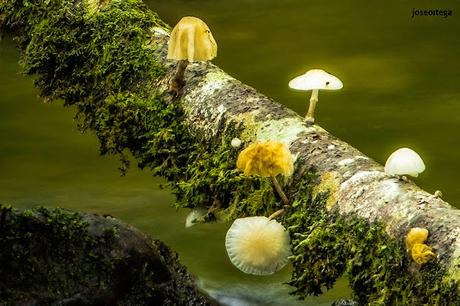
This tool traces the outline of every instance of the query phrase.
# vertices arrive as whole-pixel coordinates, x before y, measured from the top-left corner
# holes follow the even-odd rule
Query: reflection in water
[[[268,306],[284,306],[288,305],[297,306],[304,305],[327,306],[331,305],[332,301],[343,298],[344,292],[348,292],[346,281],[342,279],[338,281],[335,289],[321,297],[310,297],[304,300],[300,300],[293,296],[288,295],[289,287],[280,283],[262,284],[255,281],[250,283],[233,283],[225,285],[206,280],[202,280],[200,286],[206,290],[213,297],[225,306],[257,306],[261,305]]]
[[[199,0],[147,1],[171,26],[184,15],[195,15],[207,21],[219,45],[219,53],[215,63],[237,78],[303,114],[307,102],[304,93],[292,91],[286,86],[289,80],[311,68],[322,68],[340,77],[344,83],[344,89],[334,94],[324,93],[316,116],[318,124],[382,163],[398,147],[408,146],[420,153],[428,169],[415,181],[429,191],[440,189],[450,203],[460,203],[458,148],[460,144],[460,94],[458,84],[460,79],[458,53],[460,42],[457,31],[460,21],[455,15],[445,20],[420,18],[410,19],[413,3],[400,1],[388,2],[357,1],[353,6],[344,1],[317,2],[296,0],[279,1],[269,0]],[[228,259],[223,245],[227,224],[202,224],[186,229],[184,225],[188,211],[171,208],[174,199],[168,190],[157,188],[161,181],[133,168],[126,177],[119,177],[117,158],[98,156],[98,145],[94,135],[78,133],[72,121],[73,109],[63,109],[59,104],[41,104],[30,79],[18,75],[18,56],[11,41],[5,39],[0,44],[0,202],[25,207],[43,204],[110,214],[164,241],[179,253],[181,261],[201,279],[202,286],[229,305],[328,305],[335,299],[350,295],[346,283],[342,279],[335,289],[320,297],[314,297],[302,302],[288,295],[289,287],[281,284],[289,280],[289,267],[270,277],[249,276],[239,272]],[[460,9],[458,1],[446,0],[442,4],[456,11]]]

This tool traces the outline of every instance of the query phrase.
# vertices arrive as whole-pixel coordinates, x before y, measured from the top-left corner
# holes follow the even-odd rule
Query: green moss
[[[225,218],[229,220],[244,216],[261,215],[268,215],[275,211],[279,202],[276,198],[271,182],[268,178],[254,177],[248,177],[236,169],[236,160],[241,148],[233,148],[230,141],[235,137],[239,137],[243,129],[230,123],[222,137],[218,138],[211,143],[194,140],[196,145],[188,157],[187,163],[183,167],[182,175],[172,186],[177,198],[177,205],[181,207],[206,207],[215,212],[225,211]],[[214,215],[212,213],[208,218],[213,219]]]
[[[8,29],[15,34],[22,54],[21,61],[25,73],[36,76],[35,82],[45,100],[63,99],[65,106],[75,105],[77,110],[76,116],[80,130],[93,130],[100,139],[100,154],[119,154],[122,162],[121,171],[126,171],[128,164],[127,152],[131,152],[138,162],[141,168],[150,168],[155,175],[161,175],[173,181],[183,171],[179,168],[186,163],[188,154],[193,148],[193,142],[182,124],[183,111],[177,103],[169,104],[162,99],[153,86],[154,82],[164,74],[163,68],[157,63],[154,54],[157,50],[151,46],[147,47],[151,35],[150,28],[155,27],[168,28],[156,15],[145,7],[141,1],[132,0],[113,1],[101,7],[99,12],[92,14],[86,14],[87,10],[83,2],[58,0],[30,2],[26,1],[7,1],[0,5],[0,15],[6,16],[4,22]]]
[[[388,236],[385,231],[384,224],[378,222],[371,224],[366,220],[350,216],[341,216],[335,212],[328,211],[326,207],[328,197],[328,193],[318,193],[311,201],[309,182],[304,182],[299,188],[301,196],[294,202],[293,212],[284,221],[291,235],[293,251],[292,261],[294,268],[290,284],[296,288],[294,293],[302,297],[321,294],[325,290],[332,288],[337,278],[343,275],[348,275],[350,285],[353,290],[353,296],[360,304],[383,305],[458,305],[460,301],[456,283],[444,283],[443,280],[446,272],[438,262],[434,260],[422,266],[418,266],[410,260],[402,240],[397,240]]]
[[[83,2],[59,0],[50,0],[31,4],[26,1],[8,1],[0,6],[0,14],[6,16],[5,23],[17,36],[22,52],[22,62],[24,73],[36,76],[35,82],[41,93],[48,100],[63,99],[65,105],[76,105],[79,127],[83,130],[93,130],[101,142],[100,154],[119,154],[122,162],[121,171],[126,171],[128,164],[128,151],[134,156],[140,168],[150,168],[154,175],[161,175],[170,181],[179,207],[209,207],[227,209],[232,219],[242,215],[266,214],[275,209],[276,201],[269,179],[243,177],[235,168],[235,162],[238,151],[230,146],[230,139],[243,130],[228,126],[225,136],[210,143],[202,143],[189,134],[183,123],[183,110],[179,103],[167,103],[152,85],[165,72],[155,59],[155,46],[146,47],[149,43],[150,27],[166,27],[155,14],[145,8],[140,1],[112,1],[95,12],[93,4],[89,13]]]
[[[69,294],[69,290],[91,285],[104,288],[110,280],[109,273],[113,268],[113,260],[106,250],[110,249],[117,234],[113,228],[108,228],[99,236],[90,235],[87,230],[88,224],[79,214],[59,209],[48,210],[43,207],[19,212],[7,206],[0,206],[1,221],[0,250],[0,274],[3,278],[0,282],[0,301],[16,300],[36,298],[44,301],[57,299],[65,293]],[[44,286],[48,291],[43,292]]]
[[[111,218],[77,213],[62,209],[47,209],[42,207],[23,211],[0,205],[0,305],[28,304],[33,305],[178,305],[192,304],[197,305],[210,305],[209,299],[198,291],[191,276],[177,260],[177,255],[161,242],[152,240],[135,230]]]
[[[179,102],[168,103],[154,87],[155,82],[165,74],[155,59],[157,50],[150,43],[150,27],[167,27],[138,0],[120,0],[107,2],[96,11],[94,4],[87,8],[85,2],[62,0],[7,0],[0,3],[0,20],[3,30],[7,29],[15,35],[22,54],[21,62],[25,73],[33,76],[42,96],[49,100],[63,99],[65,105],[76,106],[78,122],[81,129],[94,131],[101,142],[101,154],[120,154],[125,170],[127,166],[127,151],[132,154],[141,168],[149,168],[156,175],[161,175],[170,181],[179,207],[205,207],[215,211],[225,211],[229,219],[245,216],[268,215],[280,207],[269,179],[244,176],[234,168],[239,150],[230,147],[230,141],[235,136],[247,141],[253,138],[254,130],[248,118],[246,127],[234,126],[230,123],[220,137],[207,143],[190,134],[183,122],[184,112]],[[418,268],[409,259],[402,244],[385,233],[383,224],[369,224],[365,220],[339,215],[325,208],[330,195],[318,188],[313,199],[311,193],[318,180],[311,172],[294,186],[286,186],[293,205],[281,220],[289,230],[292,240],[294,270],[290,284],[296,288],[295,293],[302,297],[312,294],[319,294],[325,289],[331,288],[338,277],[344,274],[348,275],[356,298],[360,303],[381,304],[437,304],[460,303],[455,283],[442,282],[445,272],[436,260]],[[40,250],[40,240],[31,241],[29,235],[7,238],[6,245],[15,248],[13,254],[35,269],[42,269],[44,257],[38,261],[39,252],[57,252],[57,250]],[[83,225],[76,219],[69,223],[66,216],[55,213],[37,211],[24,214],[52,215],[50,221],[58,227],[64,227],[66,239],[81,238]],[[51,296],[61,291],[62,283],[82,280],[71,276],[63,277],[59,269],[50,276]],[[33,287],[34,279],[29,279],[20,272],[17,285],[21,288]],[[36,243],[37,254],[31,254],[26,247],[17,248],[14,238],[24,241],[24,245]],[[68,256],[63,249],[55,256]],[[81,241],[91,246],[94,240]],[[17,271],[25,271],[23,267],[16,266]],[[208,220],[213,219],[213,214],[209,214]]]

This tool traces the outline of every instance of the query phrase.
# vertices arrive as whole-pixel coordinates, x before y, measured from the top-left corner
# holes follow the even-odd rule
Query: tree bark
[[[376,223],[384,227],[385,237],[396,249],[388,256],[393,259],[395,254],[401,257],[394,265],[416,282],[426,285],[433,281],[429,277],[418,280],[418,274],[434,275],[432,270],[412,266],[403,246],[404,235],[413,227],[423,227],[428,229],[430,234],[427,243],[438,255],[434,266],[444,272],[435,280],[448,287],[448,296],[458,297],[458,282],[460,278],[460,212],[441,199],[422,190],[410,181],[401,181],[384,173],[383,167],[348,144],[336,138],[317,125],[307,125],[299,115],[230,76],[211,63],[190,63],[185,72],[185,82],[180,99],[173,99],[168,94],[170,81],[174,76],[177,63],[167,60],[168,27],[159,23],[148,27],[148,33],[142,41],[142,52],[158,63],[164,73],[153,76],[147,74],[141,78],[133,78],[135,85],[140,84],[156,94],[170,107],[179,106],[185,115],[176,120],[185,127],[186,134],[205,146],[212,158],[217,147],[224,148],[226,139],[233,127],[238,126],[238,136],[247,144],[254,141],[277,140],[286,144],[295,158],[295,173],[288,181],[287,196],[291,199],[301,200],[311,195],[310,205],[323,200],[325,205],[323,211],[326,216],[304,228],[299,224],[290,224],[289,214],[296,215],[296,203],[283,221],[289,228],[293,242],[293,250],[298,250],[306,244],[322,223],[337,227],[329,217],[365,220],[371,230]],[[107,139],[113,136],[104,132],[115,124],[99,126],[100,116],[96,117],[99,100],[92,100],[101,89],[93,87],[71,75],[59,74],[60,70],[49,66],[59,60],[47,61],[53,54],[46,50],[31,54],[29,44],[37,44],[31,33],[43,31],[15,20],[11,12],[20,11],[23,7],[0,10],[1,19],[13,32],[22,34],[19,47],[31,58],[47,64],[35,65],[35,61],[25,61],[26,72],[40,75],[38,84],[44,96],[63,98],[66,104],[76,103],[80,110],[85,112],[88,127],[96,130],[104,151],[120,152],[127,147],[142,164],[154,163],[153,170],[181,186],[194,183],[189,174],[190,160],[182,154],[175,155],[180,148],[168,142],[169,138],[163,138],[175,126],[150,133],[149,142],[142,142],[145,137],[132,137],[138,134],[146,135],[150,127],[146,127],[147,132],[131,131],[133,125],[141,127],[155,113],[148,113],[143,118],[141,113],[130,109],[143,111],[139,103],[132,103],[130,99],[123,100],[123,105],[113,111],[122,117],[126,109],[142,119],[135,119],[127,125],[117,125],[117,137],[127,137],[127,144],[107,148]],[[351,246],[347,256],[337,263],[339,275],[345,269],[352,274],[358,269],[368,269],[355,262],[358,254],[364,254],[373,248],[386,249],[384,242],[370,239],[371,245]],[[384,271],[382,287],[371,279],[380,271],[370,269],[365,276],[369,281],[361,281],[353,287],[356,293],[360,286],[374,286],[377,297],[362,297],[362,302],[374,302],[393,287],[389,276],[395,271]],[[208,186],[198,186],[193,192],[182,194],[183,201],[196,201],[197,195],[207,199],[219,183],[231,179],[228,168],[223,169],[219,182],[207,182],[210,192],[197,192]],[[96,16],[105,14],[112,7],[118,5],[117,0],[91,6],[89,19],[80,21],[79,31]],[[216,192],[214,202],[203,204],[218,209],[228,207],[230,202],[241,206],[242,200],[229,194],[219,199]],[[305,263],[305,257],[321,255],[295,253],[294,274],[313,268]],[[83,83],[83,93],[63,91],[64,85],[55,85],[56,79]],[[408,301],[431,301],[434,292],[446,303],[445,291],[419,291],[420,297],[411,297]],[[174,148],[166,157],[157,152],[152,156],[145,154],[152,151],[151,147],[164,140],[162,150]],[[299,197],[295,188],[310,179],[313,173],[318,179],[311,183],[307,192]],[[90,60],[99,64],[97,56],[71,41],[70,47],[80,48],[86,61]],[[74,72],[85,68],[83,64],[79,66],[78,55],[73,54],[66,63],[77,64],[69,71]],[[410,291],[413,286],[394,290],[392,303],[406,297],[401,292]],[[125,5],[136,13],[145,11],[135,0]],[[297,283],[316,283],[320,288],[322,283],[316,280],[300,279]],[[130,93],[139,89],[131,84],[122,90]],[[199,144],[186,154],[193,155],[202,149]],[[381,258],[376,257],[370,259],[378,270]],[[353,235],[355,231],[351,230],[340,237],[342,241]],[[153,99],[145,98],[146,104],[154,104]],[[301,242],[294,239],[300,236],[308,238]],[[302,289],[307,293],[319,293],[314,290]],[[110,100],[104,91],[101,99]],[[72,1],[62,1],[67,8]],[[108,85],[95,77],[95,82]],[[156,164],[151,160],[161,160],[161,165]],[[114,103],[106,105],[102,104],[104,108],[112,107]],[[66,14],[65,18],[73,19],[72,14]],[[90,101],[85,104],[78,104],[80,100]],[[332,246],[333,253],[341,252]],[[120,67],[127,64],[120,59]],[[327,225],[322,227],[323,233],[328,229]],[[137,75],[138,71],[134,69],[131,74]],[[165,164],[170,168],[175,170],[165,170]],[[353,253],[354,259],[346,258]],[[101,68],[95,64],[94,71]],[[111,67],[117,63],[115,58]],[[192,173],[200,172],[195,168]],[[57,6],[63,5],[57,0]],[[240,216],[248,215],[240,212]],[[308,210],[308,205],[302,208]]]

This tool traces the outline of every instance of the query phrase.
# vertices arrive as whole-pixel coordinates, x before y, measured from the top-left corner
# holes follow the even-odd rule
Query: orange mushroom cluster
[[[421,265],[426,263],[430,260],[435,257],[435,255],[432,250],[432,248],[425,244],[429,234],[428,230],[424,228],[420,228],[416,227],[411,229],[407,234],[405,240],[407,249],[410,254],[412,259],[418,264]]]

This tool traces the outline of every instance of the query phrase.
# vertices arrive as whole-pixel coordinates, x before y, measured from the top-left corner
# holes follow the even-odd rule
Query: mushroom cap
[[[407,249],[412,249],[413,245],[419,243],[419,244],[423,244],[427,239],[429,233],[427,229],[423,228],[416,227],[410,229],[405,238],[406,245]]]
[[[423,161],[419,155],[414,151],[408,148],[400,148],[391,154],[387,160],[385,166],[385,172],[390,175],[408,175],[416,177],[425,170],[425,165]]]
[[[311,69],[304,74],[297,77],[293,79],[289,82],[289,87],[293,89],[302,90],[311,90],[315,89],[328,90],[337,90],[342,88],[343,84],[340,79],[339,79],[333,75],[328,73],[321,69]]]
[[[245,175],[258,175],[264,177],[277,176],[275,175],[282,174],[289,177],[293,172],[293,158],[289,150],[286,145],[278,141],[271,141],[259,142],[251,144],[239,153],[237,161],[237,168],[245,173]]]
[[[414,244],[411,250],[411,256],[414,261],[418,264],[420,265],[424,264],[430,260],[435,257],[435,255],[432,251],[432,248],[425,244],[419,243],[415,243],[417,244]]]
[[[241,146],[242,142],[239,138],[233,138],[231,141],[231,146],[235,148],[239,148]]]
[[[226,237],[225,245],[229,257],[232,263],[239,269],[247,274],[262,275],[270,275],[284,267],[288,261],[288,257],[291,256],[289,235],[283,226],[275,220],[270,220],[266,217],[249,217],[236,219],[228,231]]]
[[[217,45],[208,26],[201,19],[190,16],[182,18],[173,29],[171,33],[168,45],[168,51],[167,58],[175,60],[188,60],[189,62],[200,61],[205,61],[213,59],[217,54]]]
[[[196,209],[192,209],[188,215],[187,215],[185,223],[185,227],[187,228],[191,227],[200,221],[203,217],[207,215],[207,210],[203,208],[194,208]]]

